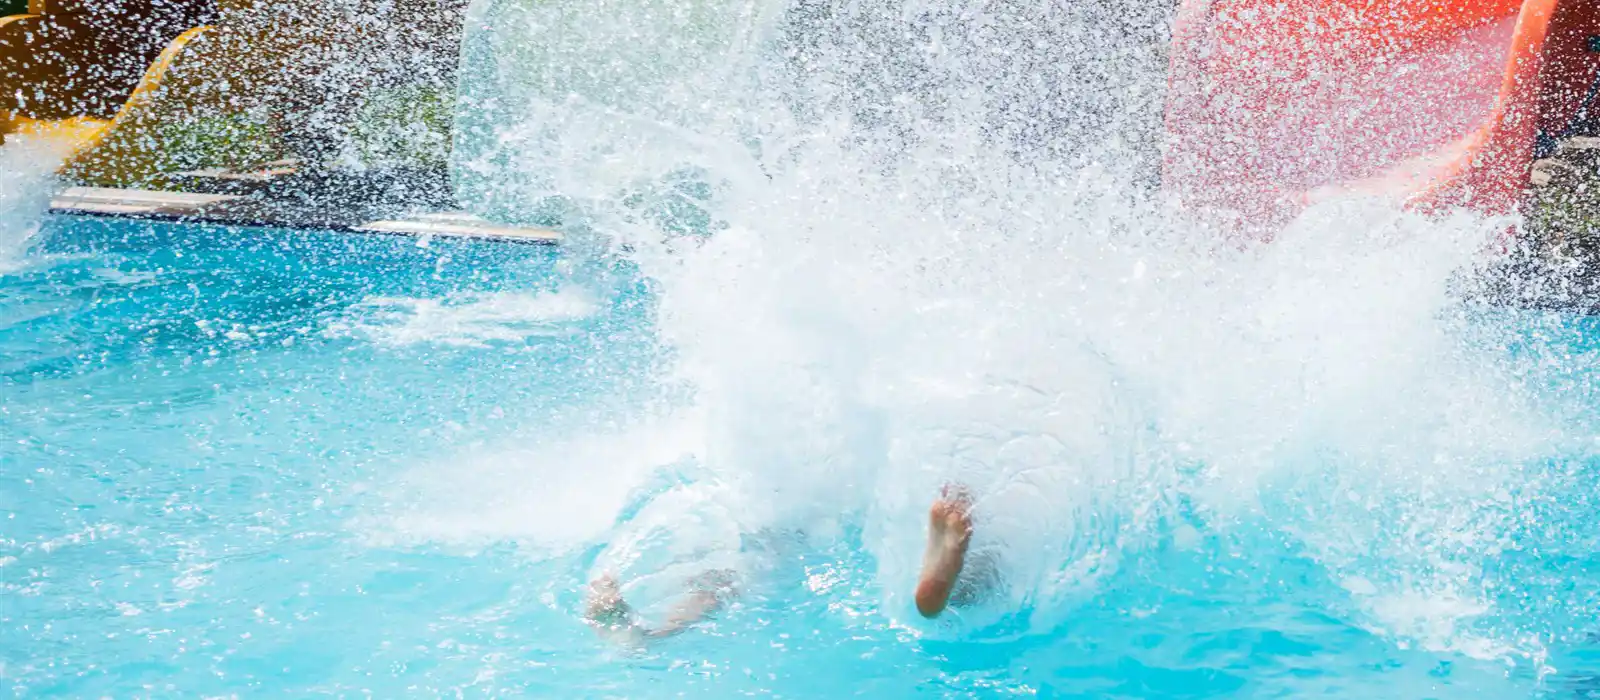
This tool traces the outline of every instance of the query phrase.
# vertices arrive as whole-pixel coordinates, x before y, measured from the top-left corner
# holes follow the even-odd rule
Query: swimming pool
[[[1020,633],[1002,620],[984,630],[942,633],[887,608],[863,522],[848,516],[825,538],[790,532],[736,533],[746,554],[763,560],[738,603],[712,623],[639,651],[606,645],[580,619],[582,589],[598,558],[665,494],[697,477],[670,413],[687,392],[662,365],[673,356],[654,330],[659,309],[652,285],[624,261],[578,262],[552,247],[56,217],[48,220],[29,263],[0,277],[0,596],[0,686],[16,696],[739,697],[1572,697],[1600,696],[1600,644],[1589,638],[1600,593],[1600,551],[1593,546],[1594,464],[1580,460],[1549,469],[1570,480],[1562,498],[1506,494],[1502,510],[1513,513],[1473,591],[1385,598],[1391,625],[1376,625],[1364,597],[1386,584],[1334,573],[1288,531],[1244,512],[1227,527],[1171,520],[1044,633]],[[1592,349],[1593,326],[1576,319],[1529,341]],[[1557,372],[1567,393],[1587,391],[1589,369]]]

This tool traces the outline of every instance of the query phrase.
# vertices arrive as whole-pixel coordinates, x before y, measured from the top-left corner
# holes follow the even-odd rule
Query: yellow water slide
[[[336,162],[350,150],[351,133],[375,91],[390,95],[388,112],[418,107],[399,86],[414,84],[448,86],[453,96],[455,56],[465,0],[355,0],[333,4],[319,0],[28,0],[27,12],[0,17],[0,144],[8,133],[66,140],[65,177],[86,184],[123,187],[161,186],[173,172],[214,167],[237,168],[291,157],[314,162]],[[0,13],[13,8],[23,0],[0,0]]]
[[[186,47],[209,29],[206,24],[216,12],[214,0],[29,0],[26,13],[0,17],[0,143],[10,134],[24,134],[39,138],[65,141],[64,150],[76,155],[89,151],[151,101],[174,63],[184,56]]]

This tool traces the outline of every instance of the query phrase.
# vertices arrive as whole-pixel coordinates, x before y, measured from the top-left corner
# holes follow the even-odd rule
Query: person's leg
[[[735,593],[734,584],[734,571],[721,569],[706,572],[689,581],[691,590],[686,597],[680,600],[666,619],[662,627],[646,632],[647,636],[654,638],[671,636],[682,632],[720,610]]]
[[[650,629],[638,621],[633,610],[623,598],[617,580],[608,573],[591,582],[586,602],[585,617],[602,635],[619,638],[625,642],[637,642],[647,638],[660,638],[676,635],[720,610],[736,592],[734,571],[724,569],[706,571],[689,581],[690,592],[679,601],[660,628]]]
[[[928,538],[923,567],[915,594],[916,607],[924,617],[933,618],[942,613],[948,605],[963,568],[972,534],[972,524],[970,516],[971,498],[965,487],[958,485],[947,485],[930,509]]]

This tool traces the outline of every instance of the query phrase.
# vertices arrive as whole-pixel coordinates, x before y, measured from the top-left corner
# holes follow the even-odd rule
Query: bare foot
[[[916,608],[924,617],[933,618],[941,614],[948,605],[952,591],[963,568],[972,533],[972,525],[970,517],[971,498],[965,487],[958,485],[947,485],[930,509],[928,541],[923,567],[915,595]]]

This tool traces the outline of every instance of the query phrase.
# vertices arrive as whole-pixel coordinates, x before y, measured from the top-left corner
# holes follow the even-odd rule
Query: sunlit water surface
[[[1051,556],[1020,535],[1008,548],[983,535],[1062,527],[1023,496],[1008,510],[978,501],[979,544],[999,551],[1013,584],[997,600],[931,625],[914,619],[897,572],[920,557],[918,510],[931,495],[921,483],[840,481],[835,489],[901,490],[906,506],[769,518],[749,514],[756,499],[707,458],[706,418],[658,334],[659,297],[629,262],[583,261],[542,246],[47,218],[39,247],[0,281],[0,680],[14,696],[260,696],[833,697],[1118,697],[1583,698],[1600,693],[1594,610],[1600,601],[1596,467],[1581,439],[1566,437],[1513,463],[1515,477],[1481,492],[1432,484],[1380,493],[1340,477],[1337,450],[1274,456],[1297,461],[1236,507],[1217,508],[1203,463],[1178,467],[1177,482],[1146,477],[1144,516],[1102,506],[1092,518],[1127,517],[1091,564],[1059,564],[1054,598],[1026,578],[1030,562]],[[580,619],[583,584],[600,569],[620,570],[646,616],[672,597],[682,576],[715,559],[742,571],[741,598],[709,624],[640,650],[601,641]],[[1464,332],[1491,337],[1533,401],[1593,407],[1599,329],[1586,319],[1477,311]],[[1045,503],[1063,487],[1024,472],[1001,480],[992,505],[1027,481]]]

